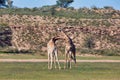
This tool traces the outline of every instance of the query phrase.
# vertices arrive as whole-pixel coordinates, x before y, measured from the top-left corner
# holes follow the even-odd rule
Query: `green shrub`
[[[120,50],[118,49],[98,49],[100,50],[89,49],[85,48],[87,49],[81,49],[80,52],[82,54],[91,54],[96,55],[97,53],[97,55],[110,56],[120,56]]]
[[[62,9],[57,11],[56,8],[58,7],[54,6],[44,6],[40,8],[38,8],[36,7],[31,9],[27,8],[15,8],[11,9],[11,8],[0,9],[0,15],[7,14],[14,15],[12,14],[27,15],[34,15],[49,16],[53,16],[57,17],[55,16],[60,17],[73,18],[78,19],[82,18],[93,19],[105,19],[112,18],[112,15],[115,15],[111,12],[105,13],[97,13],[93,10],[88,8],[81,8],[77,10],[76,10],[73,8],[69,8],[64,10]],[[120,13],[116,13],[118,12],[114,10],[114,13],[118,14]],[[108,25],[109,25],[109,23],[105,23]],[[98,11],[100,10],[98,9],[97,9]]]

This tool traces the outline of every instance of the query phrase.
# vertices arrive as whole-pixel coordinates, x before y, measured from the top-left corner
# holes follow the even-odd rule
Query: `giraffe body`
[[[63,30],[59,30],[60,32],[59,36],[65,41],[65,63],[64,68],[67,68],[65,67],[70,68],[71,68],[71,62],[73,59],[76,64],[76,49],[74,44],[72,40]]]
[[[56,69],[56,61],[57,61],[59,69],[61,68],[59,63],[58,56],[58,52],[56,44],[55,43],[57,39],[58,41],[58,38],[57,37],[53,37],[48,43],[47,45],[48,57],[48,69],[52,69],[53,63],[53,61]]]

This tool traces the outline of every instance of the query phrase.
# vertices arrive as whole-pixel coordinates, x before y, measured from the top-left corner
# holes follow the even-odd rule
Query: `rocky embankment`
[[[63,17],[63,18],[48,17],[42,16],[23,15],[4,15],[0,16],[0,25],[3,26],[9,26],[9,27],[11,31],[10,36],[11,34],[11,39],[7,39],[11,41],[12,48],[13,47],[19,50],[26,50],[33,49],[37,50],[46,51],[46,45],[48,41],[49,41],[51,37],[57,35],[57,28],[63,28],[63,29],[73,40],[78,50],[79,49],[83,48],[102,49],[112,49],[110,48],[117,49],[115,48],[120,49],[120,19],[70,19],[72,18],[67,19]],[[58,46],[60,46],[61,45],[58,41]],[[0,35],[1,37],[1,33]],[[65,44],[61,44],[63,45]]]

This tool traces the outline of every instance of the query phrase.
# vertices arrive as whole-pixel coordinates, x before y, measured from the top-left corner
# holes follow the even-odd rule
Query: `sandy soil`
[[[47,62],[49,60],[45,59],[0,59],[0,62]],[[120,60],[77,60],[77,62],[120,62]],[[60,62],[64,62],[64,60],[60,60]]]

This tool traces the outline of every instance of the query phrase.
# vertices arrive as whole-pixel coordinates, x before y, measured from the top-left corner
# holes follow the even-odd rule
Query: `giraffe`
[[[56,59],[58,64],[59,69],[61,69],[58,58],[58,52],[57,47],[55,43],[59,38],[60,37],[53,37],[47,44],[48,58],[48,69],[52,69],[53,62],[54,60],[55,69],[56,67]]]
[[[68,67],[69,68],[71,69],[71,60],[75,60],[74,61],[76,65],[76,49],[74,44],[72,40],[62,29],[58,29],[59,33],[60,31],[59,37],[61,37],[61,40],[62,38],[65,42],[65,63],[64,68]]]

